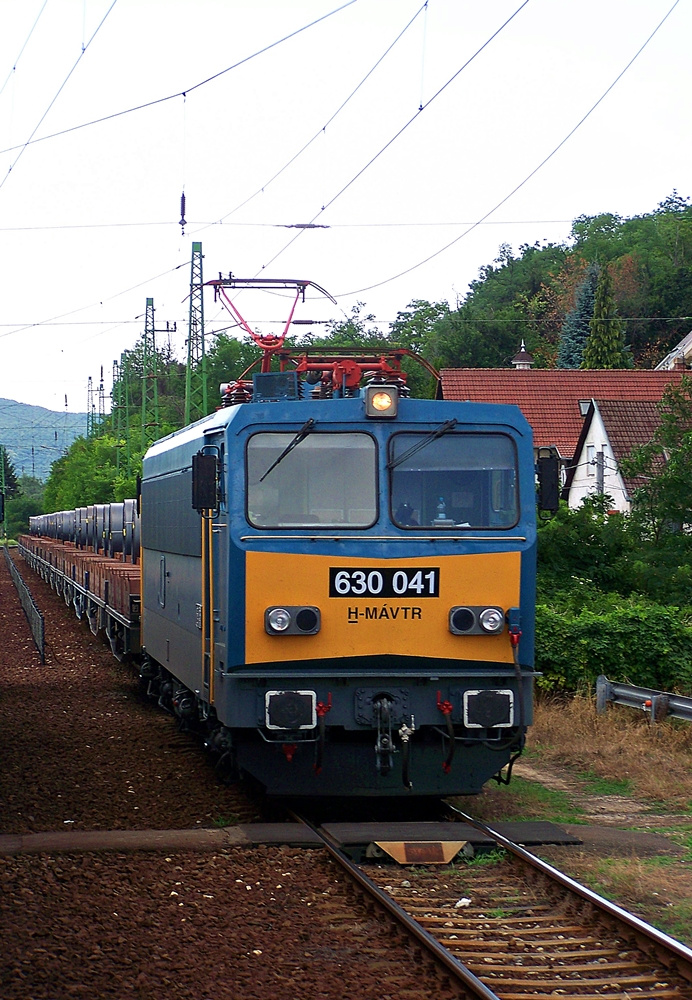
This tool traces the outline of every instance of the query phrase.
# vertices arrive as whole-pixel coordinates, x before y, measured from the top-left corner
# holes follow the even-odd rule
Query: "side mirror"
[[[218,510],[219,503],[218,498],[218,461],[216,455],[199,452],[192,456],[192,507],[199,512],[206,510]]]
[[[557,512],[559,505],[560,483],[560,466],[558,453],[556,448],[552,446],[539,448],[536,467],[538,483],[538,506],[539,510],[548,512],[553,514]]]

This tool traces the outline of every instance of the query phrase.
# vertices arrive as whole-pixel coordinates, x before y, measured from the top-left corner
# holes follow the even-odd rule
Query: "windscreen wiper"
[[[314,418],[309,418],[295,436],[289,443],[283,451],[266,471],[259,480],[260,484],[279,463],[309,434],[315,423]]]
[[[442,423],[436,430],[431,432],[395,459],[390,460],[387,464],[387,468],[390,472],[397,467],[417,452],[438,438],[454,428],[458,422],[455,418]]]

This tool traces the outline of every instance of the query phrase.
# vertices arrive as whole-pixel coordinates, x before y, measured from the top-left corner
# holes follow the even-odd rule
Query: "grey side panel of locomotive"
[[[191,506],[191,473],[189,468],[182,468],[142,481],[143,538],[143,641],[148,653],[192,690],[199,690],[201,683],[201,635],[198,610],[201,604],[201,519]]]

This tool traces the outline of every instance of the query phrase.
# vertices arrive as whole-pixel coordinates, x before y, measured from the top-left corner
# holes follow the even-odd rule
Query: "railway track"
[[[495,852],[443,868],[419,867],[397,868],[387,865],[353,862],[329,833],[316,829],[330,853],[368,900],[386,910],[415,940],[433,962],[457,983],[465,996],[491,1000],[522,1000],[529,997],[577,996],[586,1000],[607,998],[671,1000],[692,999],[692,950],[591,891],[492,829],[455,810],[459,818],[479,830],[496,844]]]

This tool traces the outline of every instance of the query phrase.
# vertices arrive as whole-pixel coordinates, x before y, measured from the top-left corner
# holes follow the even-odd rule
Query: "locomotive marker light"
[[[397,417],[398,403],[398,391],[396,386],[386,386],[374,384],[365,387],[365,413],[367,417],[392,418]]]
[[[267,613],[267,624],[270,629],[275,632],[283,632],[288,628],[291,622],[291,617],[287,610],[282,608],[275,608]]]

